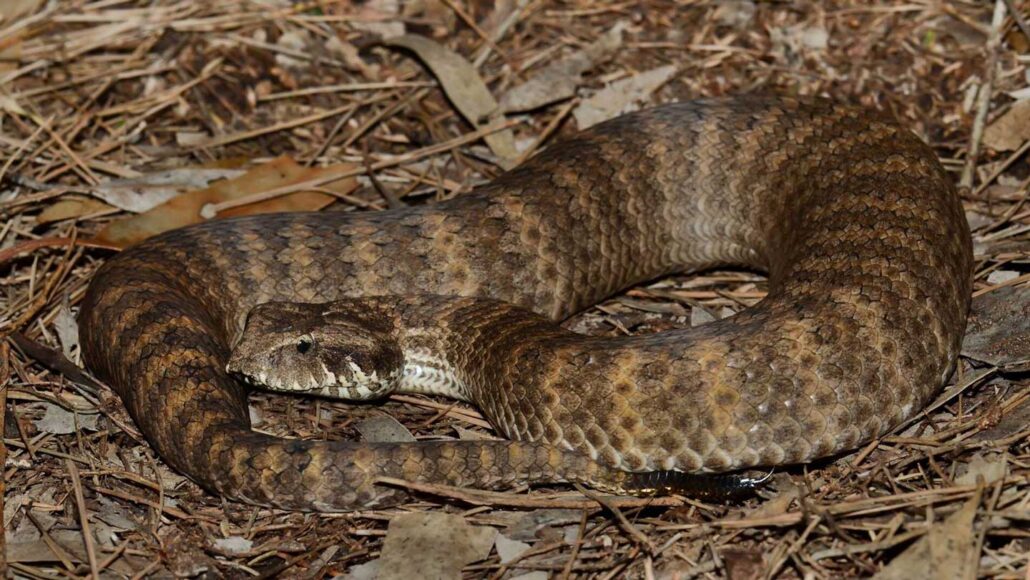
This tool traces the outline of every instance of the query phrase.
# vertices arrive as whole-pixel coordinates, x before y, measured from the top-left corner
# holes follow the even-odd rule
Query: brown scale
[[[154,238],[109,260],[98,272],[83,302],[80,325],[85,363],[117,391],[144,434],[168,463],[212,491],[243,501],[295,509],[348,510],[404,501],[404,491],[374,484],[380,475],[461,486],[500,487],[520,482],[582,482],[604,489],[692,489],[695,479],[652,471],[717,472],[801,462],[851,449],[882,434],[919,411],[954,367],[969,305],[972,263],[969,232],[954,188],[929,147],[883,114],[824,101],[745,97],[668,105],[615,119],[552,146],[529,162],[468,194],[440,203],[381,212],[266,215],[211,222]],[[503,433],[524,441],[457,441],[392,444],[284,440],[250,431],[245,387],[223,370],[251,307],[270,301],[326,302],[352,297],[425,292],[502,300],[558,321],[622,289],[670,273],[727,265],[764,269],[770,274],[770,294],[758,306],[704,327],[612,341],[562,336],[547,344],[494,337],[513,356],[479,363],[503,369],[504,390],[477,389],[474,401]]]

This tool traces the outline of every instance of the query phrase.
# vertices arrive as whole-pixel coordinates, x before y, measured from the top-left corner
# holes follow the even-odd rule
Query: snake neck
[[[508,303],[485,299],[430,295],[413,295],[354,299],[353,304],[360,304],[360,309],[380,312],[392,322],[392,337],[402,354],[402,367],[393,392],[441,396],[474,403],[483,402],[485,392],[498,388],[512,360],[539,357],[538,346],[553,345],[556,338],[574,336],[549,319]],[[342,300],[330,308],[355,309],[351,300]]]
[[[468,373],[463,369],[457,366],[438,348],[419,346],[417,340],[412,340],[410,345],[402,349],[404,364],[395,392],[439,396],[470,402],[472,398]]]

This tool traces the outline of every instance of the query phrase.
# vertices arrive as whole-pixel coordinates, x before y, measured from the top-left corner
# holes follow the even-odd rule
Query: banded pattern
[[[972,262],[969,232],[953,187],[928,146],[882,114],[823,101],[745,97],[669,105],[617,118],[551,147],[522,166],[471,193],[445,202],[382,212],[266,215],[212,222],[156,237],[106,262],[89,287],[80,316],[84,358],[90,369],[116,389],[142,431],[166,462],[211,490],[242,501],[298,509],[345,510],[400,501],[404,493],[374,483],[379,476],[471,486],[505,486],[517,481],[578,481],[619,490],[628,471],[669,470],[717,472],[753,466],[800,462],[852,448],[883,433],[919,410],[954,368],[969,302]],[[737,264],[770,272],[770,295],[740,315],[696,329],[644,336],[621,342],[553,336],[545,349],[538,345],[549,329],[497,309],[454,304],[467,324],[454,336],[507,353],[503,387],[470,390],[470,398],[511,441],[390,444],[280,440],[250,431],[244,387],[224,371],[251,307],[268,301],[323,302],[358,296],[406,295],[414,291],[502,300],[556,321],[629,286],[667,273]]]

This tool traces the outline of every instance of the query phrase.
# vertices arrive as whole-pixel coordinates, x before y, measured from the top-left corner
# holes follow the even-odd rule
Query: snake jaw
[[[321,304],[285,303],[271,302],[255,306],[248,315],[244,330],[235,343],[226,370],[248,384],[276,391],[311,394],[354,400],[370,400],[384,397],[394,390],[400,382],[403,366],[403,356],[386,319],[367,309],[326,315]]]
[[[226,366],[226,371],[251,386],[264,388],[273,391],[312,394],[352,400],[371,400],[381,398],[392,392],[400,377],[398,373],[381,373],[375,368],[366,370],[349,356],[343,357],[341,365],[328,366],[323,356],[316,352],[311,355],[311,360],[295,360],[302,357],[284,356],[280,348],[264,356],[255,357],[237,356],[241,349],[236,349]]]

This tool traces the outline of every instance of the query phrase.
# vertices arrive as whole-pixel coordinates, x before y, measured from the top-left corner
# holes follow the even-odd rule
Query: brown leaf
[[[1008,455],[1004,453],[1000,454],[991,454],[985,457],[977,452],[965,466],[965,471],[954,480],[957,485],[976,485],[978,476],[982,476],[986,484],[990,484],[1005,478],[1008,474]]]
[[[432,72],[453,104],[467,121],[477,128],[488,127],[504,122],[498,104],[477,71],[464,57],[425,37],[410,34],[383,40],[384,45],[405,48],[413,52]],[[484,140],[506,169],[511,167],[518,156],[513,134],[510,128],[485,136]]]
[[[462,516],[442,513],[417,512],[400,515],[390,521],[383,546],[378,576],[378,580],[408,580],[414,578],[461,578],[461,570],[467,564],[484,559],[490,554],[497,531],[491,527],[469,525]]]
[[[36,218],[39,224],[44,224],[81,217],[112,209],[112,207],[100,201],[86,197],[76,196],[68,196],[46,207]]]
[[[416,440],[415,438],[407,428],[393,417],[388,415],[382,415],[362,420],[355,424],[355,427],[366,442],[412,442]]]
[[[597,40],[585,48],[566,57],[550,63],[524,83],[514,87],[506,92],[501,99],[501,108],[506,112],[520,112],[535,109],[574,96],[575,92],[582,80],[583,74],[612,55],[622,44],[622,33],[626,26],[624,22],[618,22]]]
[[[142,213],[187,191],[207,187],[214,181],[241,176],[246,171],[235,169],[227,169],[203,167],[188,167],[145,174],[134,178],[111,180],[100,183],[91,190],[91,194],[120,209],[136,213]]]
[[[979,442],[984,441],[994,441],[1004,439],[1022,432],[1030,425],[1030,398],[1026,398],[998,418],[997,414],[990,412],[982,423],[984,427],[972,435],[970,440]],[[1006,381],[1000,381],[996,380],[995,383],[1001,382],[1001,388],[1005,388]]]
[[[943,521],[932,526],[927,533],[894,559],[873,578],[877,580],[911,580],[915,578],[932,578],[940,580],[962,580],[975,577],[976,564],[975,539],[973,524],[980,498],[978,493],[958,511]]]
[[[142,214],[112,223],[98,234],[94,241],[123,248],[162,232],[203,221],[200,213],[206,205],[244,198],[248,196],[351,171],[355,167],[349,164],[341,164],[324,168],[304,168],[288,157],[282,157],[255,167],[240,177],[217,182],[210,187],[185,193]],[[307,191],[302,191],[218,212],[218,218],[265,213],[318,210],[330,204],[335,198],[330,194]],[[357,188],[357,181],[349,176],[320,186],[338,193],[347,193]]]
[[[765,565],[762,553],[757,551],[744,549],[728,549],[723,551],[721,555],[726,569],[726,577],[731,580],[756,580],[763,577]]]
[[[962,349],[962,355],[1000,367],[1008,371],[1021,371],[1030,368],[1030,288],[1019,286],[1010,286],[993,290],[974,299]]]
[[[1022,146],[1024,142],[1030,139],[1030,100],[1022,100],[1014,103],[1009,110],[986,127],[983,136],[983,143],[996,151],[1013,151]]]
[[[678,69],[673,65],[668,65],[636,74],[614,82],[580,104],[572,111],[578,126],[581,130],[629,111],[633,110],[635,104],[645,99],[674,76]]]

